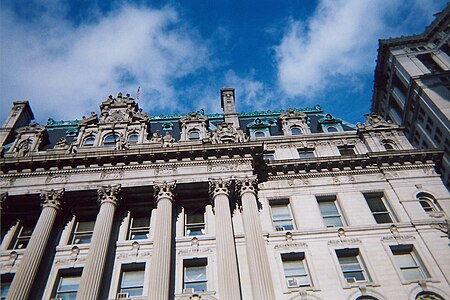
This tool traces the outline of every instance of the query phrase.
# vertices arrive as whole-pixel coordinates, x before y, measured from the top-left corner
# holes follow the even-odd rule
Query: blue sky
[[[208,113],[220,112],[219,90],[223,87],[235,87],[238,112],[246,111],[297,108],[319,104],[328,112],[354,123],[364,120],[362,115],[369,112],[373,85],[373,75],[379,39],[421,33],[434,18],[434,14],[442,10],[448,2],[443,0],[355,0],[285,1],[277,0],[243,1],[199,0],[177,1],[114,1],[2,0],[0,14],[0,118],[4,121],[14,100],[28,99],[38,122],[43,123],[50,117],[59,120],[79,119],[93,111],[98,112],[100,102],[120,91],[134,95],[141,86],[140,106],[150,114],[185,113],[203,108]]]

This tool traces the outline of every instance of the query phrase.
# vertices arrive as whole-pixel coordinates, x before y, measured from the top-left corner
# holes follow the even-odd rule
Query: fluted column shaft
[[[98,191],[99,195],[100,209],[96,219],[92,239],[90,245],[86,263],[83,270],[76,300],[95,300],[99,298],[99,294],[101,290],[101,285],[110,239],[115,211],[119,199],[118,195],[120,191],[120,185],[110,187],[112,186],[100,187]]]
[[[219,292],[219,297],[222,299],[241,299],[239,277],[237,260],[231,214],[229,202],[229,193],[225,182],[219,181],[214,182],[210,180],[210,187],[215,210],[216,230],[217,261],[218,279],[219,284],[218,288]]]
[[[43,200],[43,208],[26,249],[17,271],[14,277],[6,299],[9,300],[26,300],[29,296],[43,256],[57,215],[61,208],[60,200],[65,190],[56,191],[52,190],[50,191],[41,193],[41,200]]]
[[[267,252],[264,242],[263,234],[260,222],[256,196],[256,182],[246,179],[241,184],[240,193],[241,197],[243,221],[246,243],[247,256],[249,265],[253,296],[254,299],[269,300],[275,299],[272,280]]]
[[[153,275],[151,281],[150,280],[148,299],[153,300],[164,300],[169,299],[170,289],[171,252],[172,234],[172,212],[173,192],[175,187],[175,183],[169,184],[165,182],[163,184],[154,184],[155,194],[155,198],[157,207],[156,222],[156,227],[153,244],[153,251],[150,266]]]

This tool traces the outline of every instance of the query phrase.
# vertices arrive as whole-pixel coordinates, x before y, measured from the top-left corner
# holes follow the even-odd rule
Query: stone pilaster
[[[229,198],[230,181],[225,182],[222,180],[210,180],[209,185],[210,190],[209,190],[213,203],[215,209],[216,227],[217,264],[218,276],[218,283],[219,297],[222,299],[241,299],[238,267],[237,260],[231,214]]]
[[[174,200],[175,182],[168,183],[164,181],[163,183],[154,183],[154,195],[157,208],[156,220],[155,224],[156,228],[153,241],[153,251],[150,266],[153,275],[150,282],[149,289],[148,299],[152,300],[156,299],[161,300],[169,299],[170,289],[171,254],[172,232],[172,204]]]
[[[61,209],[61,199],[64,193],[64,189],[55,191],[53,189],[49,191],[42,191],[40,195],[43,208],[26,249],[17,271],[13,279],[9,292],[7,296],[7,300],[25,300],[30,296],[32,287],[33,284],[46,247],[56,218],[58,213]]]
[[[247,255],[248,259],[252,287],[253,299],[270,300],[275,299],[275,297],[269,263],[262,230],[260,220],[256,196],[257,190],[257,180],[255,179],[246,178],[237,182],[238,191],[241,198],[243,222],[245,235]]]
[[[119,202],[120,185],[109,186],[98,188],[98,200],[100,205],[100,209],[96,219],[92,238],[86,262],[82,274],[79,288],[76,300],[94,300],[99,299],[99,294],[101,290],[101,283],[110,240],[115,210]]]

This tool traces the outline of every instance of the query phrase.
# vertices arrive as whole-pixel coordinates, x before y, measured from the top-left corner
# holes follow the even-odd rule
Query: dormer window
[[[138,143],[139,135],[137,133],[133,133],[129,135],[128,138],[128,143],[133,144],[134,144]]]
[[[338,132],[338,129],[335,127],[331,126],[326,128],[327,132]]]
[[[298,127],[292,127],[291,130],[291,134],[294,135],[299,135],[303,133],[301,129]]]
[[[197,130],[191,130],[188,134],[188,139],[191,140],[199,140],[200,138],[200,132]]]
[[[111,134],[105,137],[103,142],[103,146],[110,147],[115,147],[116,145],[117,140],[119,139],[118,135],[114,134]]]
[[[92,147],[93,146],[95,141],[95,137],[91,136],[90,136],[86,138],[85,137],[83,144],[83,146],[90,147]]]

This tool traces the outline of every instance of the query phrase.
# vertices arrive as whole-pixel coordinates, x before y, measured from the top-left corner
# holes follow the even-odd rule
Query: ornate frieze
[[[216,144],[231,143],[231,142],[238,143],[247,142],[249,139],[247,135],[240,129],[235,128],[232,123],[226,123],[225,122],[217,124],[217,128],[214,132],[210,133],[210,140],[212,144]]]

